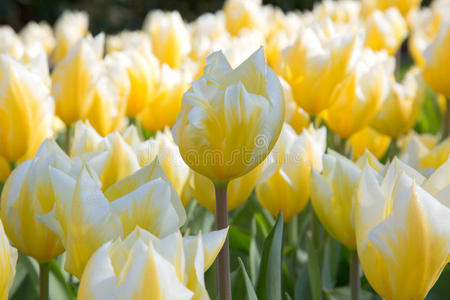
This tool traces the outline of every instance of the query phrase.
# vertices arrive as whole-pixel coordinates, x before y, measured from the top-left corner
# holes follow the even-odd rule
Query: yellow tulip
[[[414,126],[423,103],[425,96],[425,87],[422,76],[417,68],[413,68],[407,72],[402,83],[398,83],[392,80],[390,90],[386,100],[383,104],[381,109],[377,114],[375,118],[370,125],[376,130],[381,133],[389,136],[395,139],[409,131]]]
[[[314,4],[313,13],[316,18],[320,20],[326,18],[330,18],[333,22],[353,24],[358,22],[360,18],[359,14],[360,12],[360,3],[355,1],[335,1],[325,0]]]
[[[300,134],[304,128],[308,128],[310,124],[310,116],[300,107],[296,103],[293,97],[291,88],[289,85],[283,78],[279,77],[283,90],[283,94],[285,102],[285,122],[289,124],[295,130],[297,134]]]
[[[357,160],[364,154],[366,150],[370,151],[377,159],[381,159],[387,151],[391,141],[390,137],[382,134],[377,131],[369,126],[364,127],[364,128],[350,136],[347,146],[352,149],[351,150],[353,160]]]
[[[121,32],[116,35],[107,36],[106,41],[106,51],[109,55],[114,52],[119,52],[129,50],[137,50],[141,53],[145,55],[151,53],[152,49],[150,38],[149,39],[148,35],[141,31],[125,31],[127,30]]]
[[[431,288],[448,262],[450,250],[450,209],[419,186],[416,181],[403,172],[388,171],[380,183],[375,172],[367,166],[362,175],[355,207],[355,216],[354,220],[356,232],[358,255],[366,278],[377,293],[386,300],[397,299],[424,299]]]
[[[367,125],[374,119],[383,101],[385,100],[389,90],[389,80],[393,73],[395,63],[393,59],[387,56],[385,52],[374,52],[366,48],[361,58],[352,70],[347,78],[342,81],[336,88],[330,98],[332,104],[328,109],[323,112],[323,117],[328,126],[336,133],[343,138],[347,138],[351,135]]]
[[[43,21],[37,23],[31,20],[20,32],[20,36],[23,42],[25,47],[33,47],[37,46],[42,48],[45,52],[47,56],[50,56],[56,44],[52,29],[47,22]]]
[[[432,134],[427,133],[423,134],[418,134],[412,131],[400,139],[399,139],[397,143],[401,149],[401,153],[400,158],[405,162],[418,170],[422,170],[421,159],[426,156],[438,145],[439,141],[439,137]],[[431,167],[434,163],[431,165],[429,165],[425,168]],[[434,161],[431,158],[430,162]],[[439,167],[439,164],[434,167]]]
[[[86,12],[78,11],[65,11],[58,19],[55,24],[54,32],[55,34],[56,44],[52,56],[52,60],[53,64],[57,64],[64,59],[66,55],[68,55],[71,50],[88,32],[88,16]]]
[[[360,168],[354,163],[343,156],[329,150],[323,157],[323,173],[322,175],[317,171],[313,169],[311,176],[311,200],[315,213],[322,224],[332,237],[346,246],[350,250],[356,249],[355,227],[352,220],[353,216],[354,202],[361,172]]]
[[[5,55],[0,55],[0,138],[2,145],[0,148],[0,156],[5,157],[9,161],[21,161],[33,157],[41,143],[48,137],[52,135],[52,126],[54,107],[53,100],[50,95],[50,91],[43,79],[24,65]]]
[[[57,145],[54,141],[46,140],[42,145],[34,158],[26,161],[17,167],[12,173],[5,184],[2,194],[1,201],[1,217],[7,233],[12,242],[19,250],[41,262],[46,262],[51,260],[61,254],[64,250],[60,240],[56,235],[37,220],[36,216],[47,213],[52,210],[57,197],[55,190],[51,184],[51,174],[49,170],[50,167],[59,169],[65,172],[71,168],[71,161]]]
[[[431,167],[435,169],[439,168],[449,157],[450,155],[450,137],[444,140],[430,151],[426,154],[424,156],[420,157],[420,165],[421,169],[425,169]]]
[[[305,130],[298,136],[289,124],[285,124],[277,143],[272,152],[266,160],[264,171],[259,182],[256,187],[256,195],[262,206],[270,212],[273,216],[277,216],[280,211],[283,212],[284,220],[288,221],[294,216],[303,210],[307,203],[310,195],[310,182],[311,169],[314,168],[320,171],[322,168],[322,155],[325,151],[326,145],[326,128],[321,128],[316,130],[311,126],[309,130]]]
[[[193,83],[192,88],[183,96],[182,110],[173,129],[174,139],[179,146],[181,155],[186,163],[195,171],[216,182],[223,182],[244,175],[260,164],[272,149],[281,130],[285,111],[281,86],[277,77],[274,73],[265,63],[263,50],[259,49],[236,69],[232,69],[221,52],[215,52],[208,57],[203,77]]]
[[[282,76],[291,86],[294,97],[298,105],[312,115],[317,115],[332,104],[331,94],[334,89],[348,74],[359,57],[362,50],[363,38],[363,31],[354,34],[344,35],[339,35],[336,31],[335,27],[328,19],[323,22],[315,24],[305,28],[300,34],[294,44],[283,51],[283,66]]]
[[[16,265],[18,256],[17,251],[14,247],[11,246],[5,233],[1,220],[0,221],[0,299],[4,300],[8,299],[8,293],[13,283],[14,278],[16,270]]]
[[[178,11],[168,12],[164,12],[160,10],[156,10],[150,12],[146,17],[144,21],[143,30],[148,33],[152,41],[153,52],[160,62],[168,64],[171,68],[178,68],[189,54],[191,47],[189,33],[185,24]]]
[[[0,182],[5,182],[7,179],[11,171],[11,168],[9,163],[5,158],[0,156]]]
[[[108,149],[108,145],[105,139],[100,136],[94,128],[90,124],[88,121],[84,122],[78,121],[75,125],[74,134],[72,140],[70,152],[70,156],[73,157],[80,156],[86,153],[90,152],[99,151],[103,151]]]
[[[363,0],[361,6],[361,14],[364,16],[368,16],[375,10],[379,10],[384,11],[392,7],[396,7],[403,16],[403,17],[407,17],[409,12],[417,10],[420,6],[421,0]]]
[[[85,119],[91,107],[95,92],[95,85],[101,73],[101,61],[103,54],[103,49],[104,35],[100,34],[93,38],[90,36],[80,40],[70,51],[67,55],[55,68],[52,74],[52,90],[56,105],[56,114],[68,125],[80,120]]]
[[[24,46],[20,39],[16,34],[14,30],[8,25],[0,26],[0,54],[8,54],[17,59],[21,59],[25,51]]]
[[[253,29],[257,28],[261,26],[261,8],[262,0],[226,0],[223,9],[225,14],[226,22],[226,27],[228,31],[231,35],[237,35],[244,29]]]
[[[143,229],[138,227],[124,240],[119,239],[106,243],[94,253],[88,264],[81,280],[78,297],[84,299],[105,299],[118,297],[122,299],[153,299],[157,300],[182,299],[209,299],[204,282],[204,273],[211,265],[225,241],[227,229],[196,236],[181,237],[180,233],[176,232],[162,239],[159,239]]]
[[[427,47],[424,54],[426,62],[423,72],[424,79],[435,91],[444,95],[450,98],[450,58],[448,54],[448,50],[450,46],[450,23],[444,22],[441,26],[434,41]]]
[[[187,91],[191,82],[191,76],[186,72],[179,70],[175,70],[164,64],[161,69],[160,78],[155,91],[143,112],[138,117],[143,127],[151,132],[155,132],[163,129],[167,126],[172,127],[175,123],[177,119],[177,115],[180,111],[183,94]]]
[[[176,231],[185,221],[185,213],[182,205],[175,191],[157,161],[112,185],[103,194],[99,182],[90,166],[82,166],[78,176],[75,172],[66,173],[50,167],[51,183],[55,191],[56,204],[52,210],[46,214],[37,217],[60,238],[66,251],[65,270],[79,278],[92,254],[106,242],[117,237],[125,237],[133,231],[136,226],[140,226],[158,236],[162,237]]]
[[[385,166],[368,150],[366,149],[363,155],[358,158],[355,163],[362,171],[367,163],[368,164],[374,169],[378,172],[383,172],[381,171],[385,170]]]
[[[262,171],[263,164],[260,164],[251,171],[240,177],[231,180],[227,186],[227,210],[229,211],[233,210],[243,204],[250,196],[259,178]],[[214,184],[210,179],[198,173],[194,172],[193,177],[192,189],[193,197],[203,206],[208,209],[211,213],[216,214],[216,204]]]
[[[386,50],[390,56],[395,54],[408,34],[407,24],[396,7],[391,7],[383,12],[378,10],[374,11],[365,22],[366,33],[367,32],[365,45],[375,50]]]
[[[115,130],[120,126],[121,122],[125,116],[127,106],[127,102],[130,90],[130,83],[127,71],[123,65],[119,62],[121,54],[119,53],[114,53],[114,54],[107,56],[104,61],[104,68],[103,73],[95,85],[95,90],[91,106],[87,115],[87,119],[96,130],[99,133],[103,136],[105,136]]]

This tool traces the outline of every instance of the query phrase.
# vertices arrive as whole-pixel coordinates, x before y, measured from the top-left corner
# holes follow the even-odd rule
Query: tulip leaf
[[[341,244],[335,240],[329,237],[325,248],[324,255],[324,261],[322,267],[322,280],[324,288],[330,290],[334,288],[336,283],[336,279],[338,268],[340,258],[341,248]]]
[[[325,291],[325,293],[327,300],[346,300],[351,299],[351,292],[350,287],[346,286],[347,287],[342,287],[334,289],[335,290]],[[369,292],[364,290],[360,290],[360,300],[371,300],[380,299],[378,296],[374,295]]]
[[[245,232],[239,228],[235,226],[231,225],[229,229],[229,239],[230,247],[231,249],[245,251],[243,252],[248,253],[250,247],[251,239],[248,233]]]
[[[309,284],[309,277],[308,268],[306,267],[301,271],[296,283],[295,294],[295,300],[311,299],[312,298],[310,289]]]
[[[251,228],[251,238],[249,252],[249,253],[250,275],[254,284],[256,284],[257,280],[259,263],[261,259],[261,257],[260,248],[258,248],[257,237],[257,227],[255,218],[252,219]]]
[[[282,282],[281,284],[282,276],[282,255],[283,233],[283,216],[281,211],[274,226],[264,242],[264,243],[256,291],[257,291],[258,299],[263,300],[267,299],[274,300],[282,299]]]
[[[247,294],[247,299],[250,300],[258,300],[252,282],[249,277],[244,265],[244,264],[241,259],[241,258],[238,257],[239,264],[244,278]]]
[[[306,241],[307,245],[308,259],[308,267],[310,286],[311,291],[313,300],[322,300],[322,290],[320,272],[320,268],[316,250],[310,237],[307,235]]]

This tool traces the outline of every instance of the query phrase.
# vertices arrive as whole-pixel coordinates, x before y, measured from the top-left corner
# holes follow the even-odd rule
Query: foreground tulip
[[[26,161],[17,167],[9,177],[3,189],[1,200],[1,217],[6,231],[12,242],[19,250],[41,262],[48,262],[62,253],[64,249],[58,237],[37,220],[36,216],[47,213],[52,210],[56,200],[57,195],[51,183],[51,175],[48,168],[55,168],[67,173],[71,167],[71,161],[57,145],[54,141],[46,140],[42,145],[34,158]]]
[[[224,242],[227,233],[226,229],[197,236],[181,237],[181,233],[177,232],[161,239],[138,227],[124,240],[118,239],[107,243],[95,252],[90,260],[82,277],[78,297],[82,299],[103,299],[119,297],[125,299],[142,299],[147,298],[156,299],[209,299],[204,283],[203,275],[213,262]]]
[[[364,154],[366,150],[370,151],[377,159],[381,159],[387,151],[389,146],[391,142],[391,138],[378,132],[374,129],[368,126],[352,135],[348,140],[348,145],[351,149],[351,152],[353,160],[359,159]]]
[[[53,99],[51,98],[50,91],[43,79],[24,65],[5,55],[0,55],[0,138],[2,145],[0,148],[0,155],[12,162],[21,161],[33,157],[41,143],[52,134],[52,126],[54,107]]]
[[[355,225],[357,240],[358,254],[366,277],[376,292],[385,299],[424,299],[427,294],[438,278],[449,259],[450,249],[450,209],[416,184],[405,172],[388,172],[380,182],[375,172],[367,166],[362,175],[355,208]]]
[[[86,117],[92,104],[95,90],[95,84],[101,72],[101,59],[103,55],[104,34],[101,34],[93,38],[89,36],[79,41],[71,50],[68,54],[55,68],[52,74],[52,91],[55,98],[56,108],[56,113],[67,126]]]
[[[301,32],[294,44],[283,51],[283,59],[284,67],[282,73],[283,77],[291,86],[294,97],[298,104],[302,108],[312,115],[317,115],[323,110],[329,107],[332,103],[331,95],[335,87],[344,79],[358,59],[362,50],[363,38],[362,31],[356,34],[344,36],[338,34],[329,20],[327,20],[322,23],[313,25],[306,28]]]
[[[177,230],[185,222],[185,213],[182,205],[175,191],[157,161],[112,185],[103,193],[94,171],[90,170],[89,166],[82,166],[79,175],[72,175],[76,172],[65,173],[51,167],[51,183],[55,191],[56,203],[54,209],[38,218],[58,236],[64,245],[66,252],[65,270],[80,278],[86,264],[93,253],[106,242],[117,237],[125,237],[132,232],[137,225],[151,232],[157,236],[163,237]]]
[[[79,12],[65,11],[58,19],[55,24],[55,33],[56,43],[54,51],[53,50],[52,60],[54,64],[58,63],[70,52],[71,48],[75,46],[77,42],[81,39],[87,34],[88,30],[88,17],[87,13],[83,12]]]
[[[279,139],[274,149],[265,162],[265,168],[259,182],[256,187],[256,195],[262,206],[270,212],[273,216],[277,216],[281,211],[286,222],[303,210],[307,203],[310,195],[310,182],[311,168],[322,171],[322,156],[325,151],[326,143],[326,128],[315,129],[312,127],[306,129],[298,136],[289,124],[285,124]]]
[[[398,83],[392,80],[390,90],[386,100],[383,104],[381,109],[377,114],[371,124],[371,126],[379,132],[395,139],[409,131],[414,126],[425,98],[425,87],[422,76],[417,68],[413,68],[406,73],[402,83]]]
[[[153,52],[161,63],[166,63],[173,68],[178,68],[189,53],[191,47],[187,27],[180,15],[178,11],[169,12],[165,12],[158,10],[156,10],[149,13],[144,21],[143,30],[149,34],[152,40]]]
[[[3,226],[0,220],[0,299],[4,300],[8,299],[8,293],[13,283],[14,278],[16,270],[17,254],[17,250],[10,245],[7,237],[4,231]]]
[[[387,56],[385,52],[376,52],[366,49],[358,62],[347,77],[334,92],[330,100],[333,104],[323,113],[323,117],[329,127],[342,138],[347,138],[354,133],[361,129],[372,121],[386,97],[389,90],[389,80],[393,73],[395,60]]]

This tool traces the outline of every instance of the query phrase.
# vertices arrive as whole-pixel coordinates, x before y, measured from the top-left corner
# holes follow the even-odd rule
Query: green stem
[[[350,270],[350,275],[351,295],[351,299],[354,300],[359,300],[360,298],[360,265],[358,255],[356,251],[352,251],[351,255]]]
[[[48,300],[49,298],[49,270],[50,264],[48,263],[41,263],[39,264],[40,270],[40,300]]]
[[[311,238],[314,248],[317,249],[318,247],[319,242],[318,238],[319,240],[318,234],[319,236],[318,229],[318,225],[314,210],[312,204],[310,206],[311,221],[310,222],[312,238]]]
[[[66,128],[65,145],[65,149],[67,154],[70,155],[71,138],[71,125],[67,125]]]
[[[288,243],[296,248],[297,247],[298,239],[298,219],[297,215],[293,217],[292,218],[288,223],[288,231],[287,229],[288,235]]]
[[[446,112],[445,117],[444,124],[444,128],[443,139],[447,138],[450,134],[450,98],[447,98]]]
[[[231,289],[230,270],[229,247],[228,235],[224,244],[219,254],[216,262],[217,264],[217,282],[219,297],[220,300],[231,300]],[[228,220],[227,197],[227,183],[215,183],[216,209],[216,229],[220,230],[228,227]]]

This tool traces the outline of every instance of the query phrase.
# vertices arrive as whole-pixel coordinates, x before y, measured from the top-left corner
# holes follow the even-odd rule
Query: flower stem
[[[351,299],[354,300],[359,300],[360,298],[360,270],[360,265],[358,255],[356,251],[352,251],[351,255],[350,270],[350,275],[351,295]]]
[[[446,112],[445,116],[444,125],[444,132],[443,137],[444,139],[448,137],[450,134],[450,98],[447,98]]]
[[[50,264],[48,263],[41,263],[39,264],[40,270],[40,300],[48,300],[49,298],[49,268]]]
[[[218,256],[217,262],[217,282],[219,297],[220,300],[231,300],[231,291],[230,270],[229,247],[228,235],[224,244]],[[223,229],[228,227],[228,220],[227,197],[227,183],[223,184],[219,184],[215,184],[216,206],[216,229],[218,230]]]
[[[71,138],[71,125],[67,125],[66,128],[65,145],[65,149],[67,154],[70,155]]]

